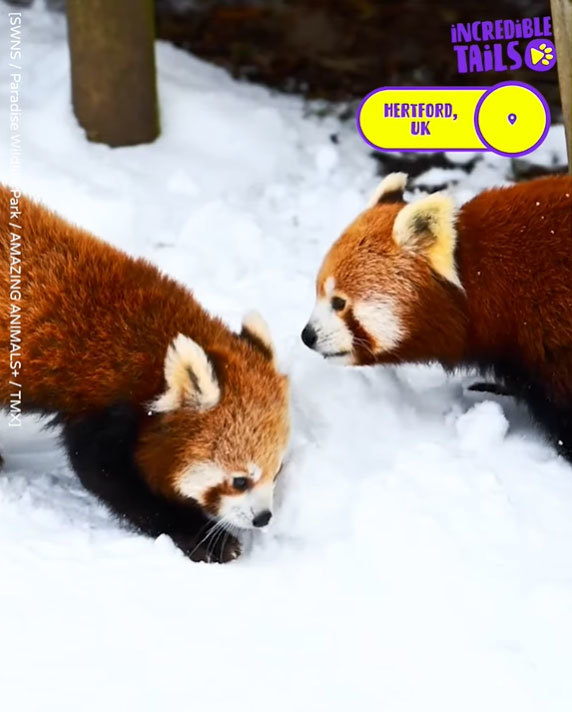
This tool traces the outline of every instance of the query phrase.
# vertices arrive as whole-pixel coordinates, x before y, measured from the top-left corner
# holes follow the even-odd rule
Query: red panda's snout
[[[326,358],[338,363],[365,365],[383,361],[389,362],[402,360],[405,353],[412,361],[416,359],[415,347],[425,339],[425,332],[432,333],[441,331],[451,309],[457,310],[458,297],[463,294],[454,259],[455,239],[455,209],[451,199],[442,194],[434,194],[407,204],[403,200],[406,174],[391,174],[383,180],[371,200],[368,209],[359,216],[333,245],[324,260],[318,275],[316,287],[316,302],[309,320],[302,332],[302,342]]]
[[[316,304],[308,322],[301,333],[301,338],[305,345],[318,352],[325,358],[339,362],[351,363],[352,359],[354,343],[354,336],[344,316],[348,313],[346,299],[334,293],[335,282],[333,277],[328,277],[317,296]]]
[[[381,352],[389,352],[400,342],[404,329],[400,316],[397,302],[387,295],[373,293],[359,297],[359,288],[351,297],[348,289],[338,288],[334,274],[329,274],[325,279],[319,280],[319,287],[315,306],[308,322],[301,333],[302,340],[306,345],[334,363],[362,365],[373,363]]]
[[[263,528],[269,523],[273,515],[273,500],[275,481],[280,465],[272,475],[263,474],[260,467],[254,463],[249,463],[242,468],[233,470],[212,460],[192,464],[179,474],[176,485],[178,493],[197,502],[209,516],[221,522],[221,524],[242,529]]]
[[[241,529],[262,528],[269,523],[273,515],[273,498],[276,473],[271,477],[263,477],[260,468],[253,463],[249,463],[246,469],[242,471],[230,472],[211,463],[210,467],[217,469],[217,476],[216,483],[209,482],[202,492],[197,493],[196,498],[209,514],[220,521]],[[189,481],[188,475],[184,482]]]
[[[226,351],[205,351],[189,337],[179,335],[169,348],[164,365],[166,389],[150,406],[149,423],[142,435],[138,451],[138,462],[149,484],[168,498],[195,503],[211,518],[219,521],[221,529],[231,527],[246,529],[265,527],[272,519],[274,486],[287,446],[289,435],[289,394],[288,379],[278,372],[268,331],[260,318],[251,317],[248,323],[249,341],[258,343],[257,347],[240,344],[241,352]]]
[[[374,298],[369,301],[359,301],[355,309],[350,306],[336,319],[334,315],[324,315],[329,306],[318,303],[302,333],[302,339],[305,344],[322,355],[327,360],[340,365],[368,365],[375,362],[384,355],[390,354],[400,342],[404,329],[394,304],[388,299]]]

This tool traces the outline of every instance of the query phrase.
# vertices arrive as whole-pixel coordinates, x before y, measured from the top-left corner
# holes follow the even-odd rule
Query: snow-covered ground
[[[7,464],[0,476],[0,709],[12,712],[140,712],[178,709],[291,712],[385,711],[496,712],[569,712],[572,707],[572,469],[550,449],[512,400],[465,393],[466,378],[447,379],[438,368],[338,369],[303,348],[298,335],[312,306],[315,273],[326,248],[360,209],[376,183],[375,164],[351,123],[312,117],[300,100],[235,82],[223,72],[162,43],[157,48],[163,134],[154,145],[116,150],[86,142],[70,111],[68,58],[62,18],[34,12],[24,14],[23,187],[59,212],[133,254],[145,256],[193,288],[204,304],[236,327],[243,311],[258,306],[272,326],[284,368],[292,374],[294,432],[289,460],[280,483],[280,508],[269,532],[255,537],[246,556],[227,566],[190,564],[165,536],[155,541],[124,532],[76,480],[54,438],[31,419],[18,431],[1,419],[0,446]],[[490,156],[454,188],[460,200],[502,179],[508,161]],[[5,126],[0,150],[7,165],[7,49],[1,87]],[[541,151],[564,158],[564,135],[557,128]],[[9,31],[3,5],[0,27],[7,48]]]

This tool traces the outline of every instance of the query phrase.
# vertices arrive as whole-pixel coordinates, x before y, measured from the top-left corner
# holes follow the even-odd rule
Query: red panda
[[[327,253],[317,277],[317,300],[312,316],[302,332],[303,342],[327,358],[356,365],[440,362],[448,371],[459,367],[476,368],[525,402],[561,453],[572,462],[572,184],[569,176],[543,178],[509,187],[487,190],[456,210],[451,198],[439,192],[405,204],[403,197],[407,175],[391,173],[381,182],[368,207],[347,229]]]
[[[272,515],[273,488],[287,445],[289,433],[289,379],[278,371],[269,331],[259,315],[246,315],[240,334],[233,333],[217,318],[211,317],[184,288],[144,260],[132,258],[70,224],[38,204],[5,187],[0,187],[1,217],[0,265],[4,275],[21,273],[21,295],[5,286],[0,293],[1,327],[0,404],[7,409],[16,383],[22,384],[22,410],[49,416],[62,427],[62,437],[70,460],[82,483],[102,500],[120,518],[140,532],[155,537],[165,532],[193,560],[229,561],[241,552],[236,530],[266,526]],[[20,376],[14,377],[8,353],[15,338],[6,315],[18,313],[21,329]]]

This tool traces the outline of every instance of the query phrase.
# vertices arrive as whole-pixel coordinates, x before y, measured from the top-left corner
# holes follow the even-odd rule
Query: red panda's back
[[[499,344],[517,344],[529,362],[543,358],[544,349],[572,345],[572,184],[570,176],[544,178],[508,187],[483,192],[461,209],[458,221],[459,240],[457,257],[463,284],[467,293],[474,341],[495,341]]]
[[[209,316],[183,287],[165,276],[145,260],[136,260],[65,221],[35,202],[21,196],[19,201],[22,260],[22,342],[24,401],[33,407],[72,411],[106,404],[110,398],[135,398],[140,400],[157,391],[162,380],[162,364],[168,342],[180,329],[202,342],[225,339],[226,331],[222,324]],[[0,190],[2,229],[0,261],[5,272],[10,258],[10,236],[8,230],[9,190],[3,186]],[[7,363],[0,365],[1,374],[0,401],[6,403]],[[0,345],[3,350],[9,346],[8,323],[4,320],[0,329]],[[0,308],[6,313],[9,296],[4,289]]]

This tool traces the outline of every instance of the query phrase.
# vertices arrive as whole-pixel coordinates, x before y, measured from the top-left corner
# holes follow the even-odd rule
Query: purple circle
[[[526,48],[524,56],[526,65],[533,70],[543,72],[552,69],[556,63],[556,50],[554,45],[550,40],[543,38],[539,38],[530,41]]]

